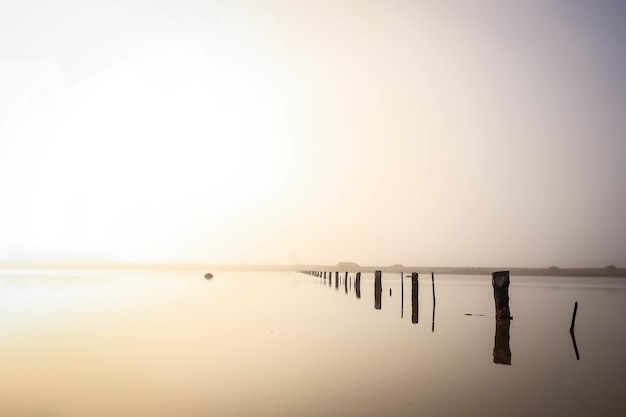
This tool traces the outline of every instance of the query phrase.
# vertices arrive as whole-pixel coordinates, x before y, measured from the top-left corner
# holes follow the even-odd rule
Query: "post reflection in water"
[[[355,286],[356,298],[359,299],[361,298],[361,272],[357,272],[355,280]]]
[[[378,269],[375,273],[375,309],[379,310],[382,309],[382,279],[381,274],[383,273],[379,270]]]
[[[412,290],[411,294],[412,300],[412,323],[416,324],[419,322],[418,311],[418,289],[419,291],[418,282],[418,273],[412,273],[411,280]]]
[[[493,355],[493,362],[497,364],[511,365],[510,335],[510,329],[511,319],[500,318],[502,319],[496,319],[496,325]]]
[[[431,272],[432,290],[433,305],[432,314],[432,326],[431,330],[434,334],[435,324],[435,308],[436,302],[435,293],[434,274],[434,272]]]

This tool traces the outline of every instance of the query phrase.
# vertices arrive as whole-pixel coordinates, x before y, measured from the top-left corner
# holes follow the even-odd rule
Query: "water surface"
[[[363,274],[358,292],[352,275],[340,274],[340,282],[298,273],[215,272],[212,280],[203,279],[204,271],[137,272],[113,271],[2,271],[0,279],[0,416],[312,416],[329,415],[352,416],[446,416],[461,415],[554,416],[626,416],[626,397],[622,394],[626,375],[626,325],[626,280],[597,278],[511,277],[510,304],[513,321],[496,324],[490,277],[435,276],[435,307],[431,275],[420,275],[415,294],[409,277],[401,281],[400,274],[384,274],[378,298],[372,274]],[[579,303],[574,332],[578,357],[569,331],[575,301]]]

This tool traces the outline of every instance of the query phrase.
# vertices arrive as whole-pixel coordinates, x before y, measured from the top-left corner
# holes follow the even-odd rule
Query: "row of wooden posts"
[[[513,318],[511,314],[509,303],[509,294],[510,276],[509,271],[497,271],[492,273],[492,285],[494,293],[496,327],[493,354],[494,363],[511,365],[510,337],[510,323]],[[413,272],[411,275],[412,323],[418,323],[418,293],[419,289],[418,280],[418,273]],[[382,307],[382,271],[378,270],[374,274],[374,307],[379,311]],[[327,279],[332,287],[332,271],[303,271],[304,273],[321,278],[325,281]],[[570,329],[570,333],[576,354],[577,360],[580,358],[574,334],[574,327],[578,304],[576,301]],[[435,328],[435,308],[436,302],[434,273],[431,274],[433,304],[432,317],[432,333]],[[355,278],[355,286],[356,296],[360,299],[361,272],[357,272]],[[335,288],[339,289],[340,272],[335,271]],[[404,300],[404,285],[402,285],[401,306],[401,317],[403,316]],[[348,292],[348,272],[345,272],[344,284],[346,293]],[[401,272],[401,279],[404,280],[404,273]]]

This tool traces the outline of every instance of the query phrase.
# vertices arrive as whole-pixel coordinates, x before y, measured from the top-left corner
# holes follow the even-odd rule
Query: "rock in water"
[[[213,278],[213,274],[211,273],[206,273],[204,276],[205,279],[211,279]]]

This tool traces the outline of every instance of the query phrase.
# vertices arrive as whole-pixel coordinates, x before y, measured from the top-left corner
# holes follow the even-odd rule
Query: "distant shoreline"
[[[558,267],[540,268],[518,267],[440,267],[406,266],[398,264],[389,266],[363,266],[350,262],[343,262],[333,265],[321,265],[317,264],[301,265],[270,265],[248,264],[233,265],[217,264],[160,264],[102,263],[0,263],[0,270],[51,269],[91,270],[95,269],[116,270],[190,270],[217,271],[274,271],[278,272],[317,271],[360,272],[373,272],[377,270],[390,273],[409,273],[416,272],[420,274],[471,275],[485,275],[490,276],[492,272],[503,270],[509,270],[511,275],[524,276],[552,276],[575,277],[626,277],[626,268],[620,268],[612,266],[601,268],[562,268]]]

